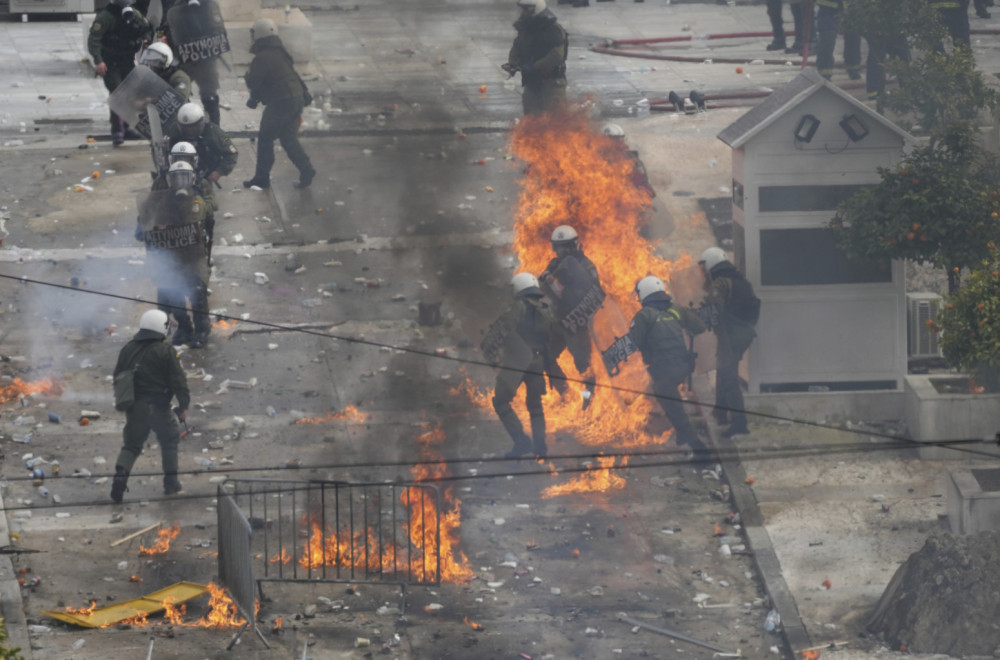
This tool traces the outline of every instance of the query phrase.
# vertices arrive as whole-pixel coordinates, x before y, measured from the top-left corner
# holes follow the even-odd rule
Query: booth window
[[[765,186],[758,188],[759,212],[803,212],[835,210],[839,204],[852,196],[866,186],[859,184],[852,185],[835,185],[831,186],[815,185],[793,186]]]
[[[760,231],[761,286],[830,285],[878,283],[890,283],[892,279],[891,260],[852,260],[838,247],[833,231],[826,228],[800,228],[796,229],[772,229]]]

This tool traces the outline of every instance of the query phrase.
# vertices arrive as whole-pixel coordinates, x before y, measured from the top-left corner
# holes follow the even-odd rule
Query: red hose
[[[654,53],[644,53],[619,51],[614,49],[600,46],[593,46],[590,51],[594,52],[611,55],[632,57],[644,59],[650,59],[681,62],[700,63],[709,58],[712,62],[739,64],[745,64],[749,61],[745,58],[692,57],[676,55],[665,55]],[[771,59],[763,60],[759,60],[760,63],[768,65],[784,65],[791,59],[787,58],[786,59],[776,60]]]
[[[686,35],[675,37],[649,38],[637,39],[611,40],[605,43],[619,47],[622,45],[640,45],[658,43],[698,40],[705,40],[748,37],[767,37],[773,34],[770,32],[746,32],[744,33],[728,33],[697,35]]]

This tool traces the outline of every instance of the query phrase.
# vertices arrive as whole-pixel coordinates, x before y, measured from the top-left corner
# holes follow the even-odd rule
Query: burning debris
[[[370,418],[370,414],[362,412],[354,405],[349,405],[342,410],[338,412],[319,417],[306,417],[298,419],[293,422],[294,425],[305,424],[312,424],[316,425],[328,422],[341,421],[356,423],[364,422]]]
[[[168,528],[160,528],[157,532],[157,537],[152,546],[146,547],[140,544],[139,557],[146,557],[166,553],[170,547],[171,541],[177,537],[180,531],[180,525],[176,522]]]
[[[626,483],[625,479],[615,474],[612,470],[615,466],[615,457],[597,457],[598,467],[588,466],[587,471],[580,474],[578,478],[572,481],[548,487],[542,493],[543,499],[549,499],[559,496],[575,493],[606,492],[612,490],[622,490]],[[619,467],[625,467],[628,461],[627,457],[623,457]]]
[[[35,381],[28,382],[15,377],[10,383],[0,388],[0,403],[6,403],[21,400],[25,397],[39,394],[47,396],[61,396],[65,389],[65,383],[58,380],[45,378]]]

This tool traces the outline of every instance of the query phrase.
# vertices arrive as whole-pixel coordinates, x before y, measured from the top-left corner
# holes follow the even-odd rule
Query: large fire
[[[50,396],[61,396],[65,388],[65,383],[54,379],[41,379],[29,382],[25,381],[20,378],[15,378],[8,384],[0,387],[0,403],[5,403],[17,400],[22,397],[40,394]]]
[[[542,497],[546,499],[574,493],[605,492],[611,490],[619,490],[625,487],[625,479],[613,473],[611,468],[615,467],[615,457],[597,457],[598,468],[590,467],[575,480],[551,486],[542,491]],[[623,457],[621,468],[627,464],[627,457]]]
[[[407,487],[399,494],[399,501],[407,510],[409,523],[403,525],[413,551],[408,553],[400,551],[390,540],[380,540],[374,529],[355,530],[353,535],[347,530],[323,530],[319,521],[304,517],[303,524],[309,527],[308,537],[301,550],[295,557],[298,565],[308,570],[324,566],[336,566],[387,573],[409,571],[417,580],[430,581],[435,579],[439,570],[442,582],[464,582],[474,576],[466,558],[459,548],[460,501],[456,498],[450,485],[441,489],[441,512],[423,488]],[[444,433],[439,427],[418,435],[417,440],[421,447],[421,462],[410,469],[415,481],[425,481],[448,476],[447,465],[440,462],[441,456],[434,446],[443,443]],[[293,561],[293,555],[283,547],[279,552],[269,558],[268,562],[286,564]],[[434,551],[440,541],[440,554],[436,557]]]
[[[120,621],[111,621],[99,627],[124,626],[142,627],[148,625],[171,625],[181,627],[194,627],[214,629],[231,629],[241,627],[245,621],[235,604],[222,587],[209,582],[206,586],[210,598],[207,613],[196,621],[185,621],[186,604],[175,606],[172,600],[168,599],[163,601],[164,610],[162,620],[150,621],[148,612],[141,612],[130,618]],[[66,607],[64,612],[89,617],[95,613],[97,602],[92,600],[87,608]],[[259,603],[254,604],[259,610]]]
[[[633,293],[636,281],[652,273],[668,283],[675,274],[694,267],[690,255],[673,262],[655,255],[656,245],[639,234],[651,205],[651,192],[633,181],[634,162],[623,140],[603,135],[581,111],[526,117],[513,131],[510,152],[526,165],[514,225],[514,250],[520,263],[519,269],[540,275],[554,255],[549,241],[554,228],[565,223],[577,229],[583,251],[595,264],[608,299],[594,321],[594,336],[600,349],[607,348],[615,339],[627,333],[629,320],[640,307]],[[646,430],[649,417],[658,407],[652,398],[608,389],[609,384],[629,391],[648,391],[650,380],[639,355],[632,355],[612,380],[603,366],[599,349],[594,348],[591,363],[598,386],[589,406],[582,411],[582,383],[571,383],[570,394],[562,396],[550,389],[543,401],[549,432],[565,432],[585,446],[624,449],[667,443],[672,431],[655,435]],[[583,473],[578,479],[579,487],[602,490],[616,484],[609,469]],[[490,394],[467,382],[452,391],[463,394],[480,407],[491,410]],[[569,378],[582,381],[567,350],[558,361]],[[517,397],[513,406],[523,421],[528,418],[522,397]]]
[[[334,413],[329,413],[324,416],[300,418],[292,423],[295,424],[318,424],[336,421],[345,421],[355,423],[364,422],[370,418],[370,414],[362,412],[354,405],[348,405],[341,411]]]
[[[158,529],[156,541],[149,548],[140,543],[139,556],[151,556],[166,553],[169,549],[172,540],[177,537],[180,531],[180,525],[176,522],[169,527]]]

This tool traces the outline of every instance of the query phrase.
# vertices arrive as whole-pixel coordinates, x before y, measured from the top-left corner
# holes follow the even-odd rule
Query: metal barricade
[[[441,578],[440,496],[436,486],[426,484],[362,483],[252,479],[230,479],[219,486],[219,503],[229,496],[253,529],[246,555],[260,590],[262,582],[340,582],[399,585],[404,591],[406,586],[437,586]],[[232,533],[224,530],[220,505],[220,575],[225,564],[242,561],[234,557],[224,557],[222,534]]]
[[[222,586],[227,589],[245,623],[234,636],[226,650],[230,650],[245,628],[252,625],[256,633],[269,649],[269,644],[255,623],[256,605],[254,583],[251,563],[250,542],[252,535],[250,523],[240,510],[232,496],[224,493],[220,489],[217,509],[219,544],[219,579]]]

